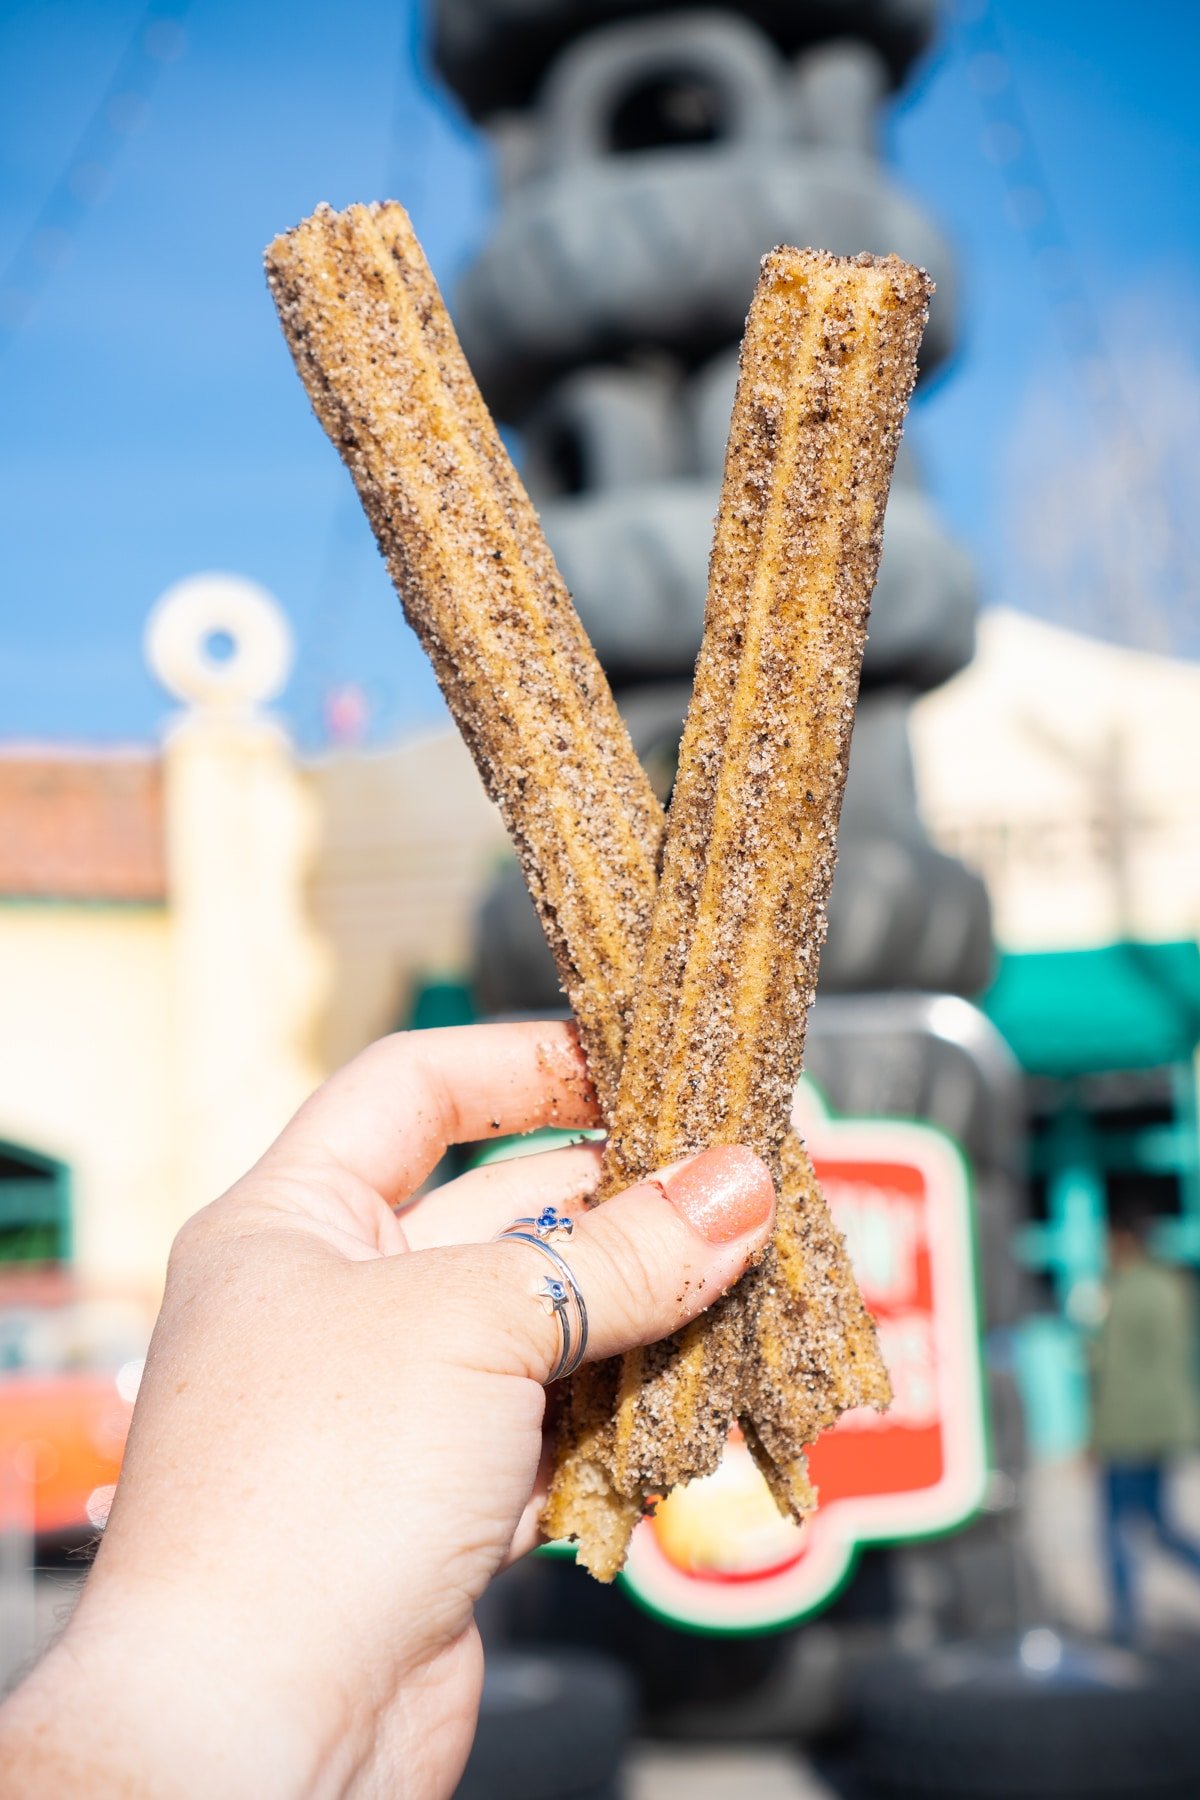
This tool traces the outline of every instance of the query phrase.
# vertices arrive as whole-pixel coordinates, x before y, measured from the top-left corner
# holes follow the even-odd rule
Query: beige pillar
[[[156,675],[189,708],[170,730],[164,748],[175,1098],[173,1208],[181,1219],[221,1191],[261,1153],[321,1077],[315,1054],[318,1017],[326,983],[326,955],[304,912],[306,873],[315,835],[312,802],[284,731],[260,710],[284,686],[291,665],[291,638],[282,612],[267,592],[233,576],[199,576],[173,587],[157,604],[147,628],[147,653]]]

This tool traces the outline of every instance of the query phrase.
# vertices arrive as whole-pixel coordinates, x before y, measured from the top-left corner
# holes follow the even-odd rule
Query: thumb
[[[776,1201],[770,1172],[756,1154],[741,1146],[718,1146],[659,1172],[576,1219],[570,1238],[556,1237],[551,1247],[567,1264],[586,1306],[588,1327],[587,1361],[600,1360],[668,1336],[708,1307],[733,1284],[770,1235]],[[543,1383],[552,1377],[562,1349],[562,1327],[544,1300],[546,1279],[556,1276],[553,1260],[527,1240],[502,1239],[475,1252],[485,1263],[491,1303],[483,1314],[496,1328],[498,1359]]]

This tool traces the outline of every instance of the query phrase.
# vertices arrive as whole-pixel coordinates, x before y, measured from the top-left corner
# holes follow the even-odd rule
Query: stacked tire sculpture
[[[887,179],[875,151],[879,105],[930,36],[935,10],[928,0],[778,0],[693,11],[658,0],[439,0],[437,46],[443,72],[504,148],[504,195],[493,233],[456,294],[457,326],[490,405],[521,432],[524,473],[583,619],[619,693],[646,683],[687,684],[701,635],[709,547],[736,374],[737,344],[760,255],[778,241],[813,243],[837,251],[894,250],[930,268],[939,284],[924,348],[926,369],[942,363],[955,344],[954,276],[949,248],[926,213]],[[889,507],[822,979],[824,992],[869,992],[903,988],[971,995],[987,982],[991,924],[982,884],[927,841],[919,818],[903,719],[908,699],[955,674],[972,656],[977,596],[971,564],[938,525],[906,448]],[[499,878],[481,917],[481,987],[492,1008],[525,1011],[553,991],[530,908],[517,882]]]
[[[681,10],[687,0],[438,0],[435,57],[448,84],[455,89],[474,117],[484,119],[528,104],[545,72],[562,48],[579,35],[628,17]],[[740,0],[737,11],[760,27],[788,54],[830,39],[863,40],[878,51],[892,83],[899,83],[916,55],[929,43],[936,23],[936,0],[810,0],[804,5],[783,0]]]
[[[923,373],[945,363],[957,340],[955,281],[950,250],[934,223],[882,170],[876,147],[879,107],[933,33],[935,0],[746,0],[693,11],[673,0],[437,0],[436,52],[444,77],[496,139],[502,199],[491,237],[462,281],[454,304],[460,335],[490,405],[520,436],[523,472],[569,586],[664,800],[702,628],[709,549],[737,368],[737,347],[760,256],[779,241],[822,246],[837,252],[894,251],[929,268],[938,285],[923,351]],[[810,1061],[835,1110],[898,1111],[935,1120],[968,1144],[981,1202],[987,1324],[1010,1323],[1020,1299],[1009,1251],[1017,1190],[1011,1167],[1013,1070],[992,1065],[983,1017],[957,997],[948,1041],[928,996],[972,997],[986,985],[991,965],[990,913],[982,883],[930,843],[920,819],[905,717],[912,698],[955,675],[973,656],[977,592],[970,561],[939,527],[907,443],[896,468],[864,674]],[[515,866],[495,879],[478,916],[475,985],[484,1012],[539,1013],[561,1004],[553,968]],[[996,1451],[1000,1470],[1020,1466],[1019,1423]],[[905,1066],[916,1088],[901,1096],[894,1072]]]
[[[456,319],[467,353],[495,411],[518,418],[564,373],[584,364],[659,351],[687,369],[739,339],[760,256],[777,242],[814,243],[839,253],[892,249],[934,271],[940,284],[922,351],[926,368],[943,361],[953,342],[953,280],[948,247],[926,214],[886,179],[856,124],[831,144],[813,141],[826,113],[806,102],[827,65],[844,77],[845,54],[833,62],[822,48],[801,59],[799,77],[764,32],[738,10],[633,19],[592,33],[563,49],[545,75],[523,124],[523,150],[511,159],[510,182],[493,235],[460,286]],[[780,14],[808,8],[780,4]]]

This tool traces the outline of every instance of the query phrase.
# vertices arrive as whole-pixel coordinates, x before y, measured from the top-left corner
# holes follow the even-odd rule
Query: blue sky
[[[331,683],[361,681],[372,699],[375,732],[385,737],[438,716],[437,693],[401,618],[341,468],[312,419],[280,338],[259,269],[262,245],[325,198],[338,205],[391,192],[408,204],[439,276],[449,287],[486,230],[492,191],[486,149],[420,69],[420,19],[410,3],[193,0],[182,54],[162,69],[144,126],[116,160],[110,192],[87,213],[71,249],[0,361],[0,514],[5,544],[0,609],[0,733],[6,738],[112,741],[154,736],[167,709],[141,662],[141,627],[151,603],[170,582],[203,568],[241,571],[276,592],[294,621],[300,654],[284,709],[306,742],[318,736],[322,695]],[[1110,0],[993,0],[991,11],[1084,294],[1104,326],[1139,299],[1172,331],[1163,290],[1200,292],[1200,149],[1193,120],[1200,12],[1186,0],[1149,0],[1135,12]],[[937,505],[980,563],[988,600],[1037,605],[1012,553],[1011,460],[1032,399],[1052,398],[1086,441],[1089,410],[1078,370],[1063,350],[1025,238],[1008,221],[1003,174],[984,146],[985,121],[970,73],[980,40],[953,24],[889,114],[885,142],[897,176],[939,217],[960,250],[964,331],[958,360],[916,407],[912,427]],[[8,264],[66,163],[143,13],[142,0],[9,0],[0,10],[0,265]]]

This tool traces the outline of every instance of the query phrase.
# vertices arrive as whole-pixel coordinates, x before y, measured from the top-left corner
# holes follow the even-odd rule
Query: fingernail
[[[773,1183],[765,1165],[751,1150],[738,1145],[713,1147],[668,1174],[661,1185],[671,1202],[692,1228],[713,1244],[725,1244],[766,1223],[774,1203]]]

